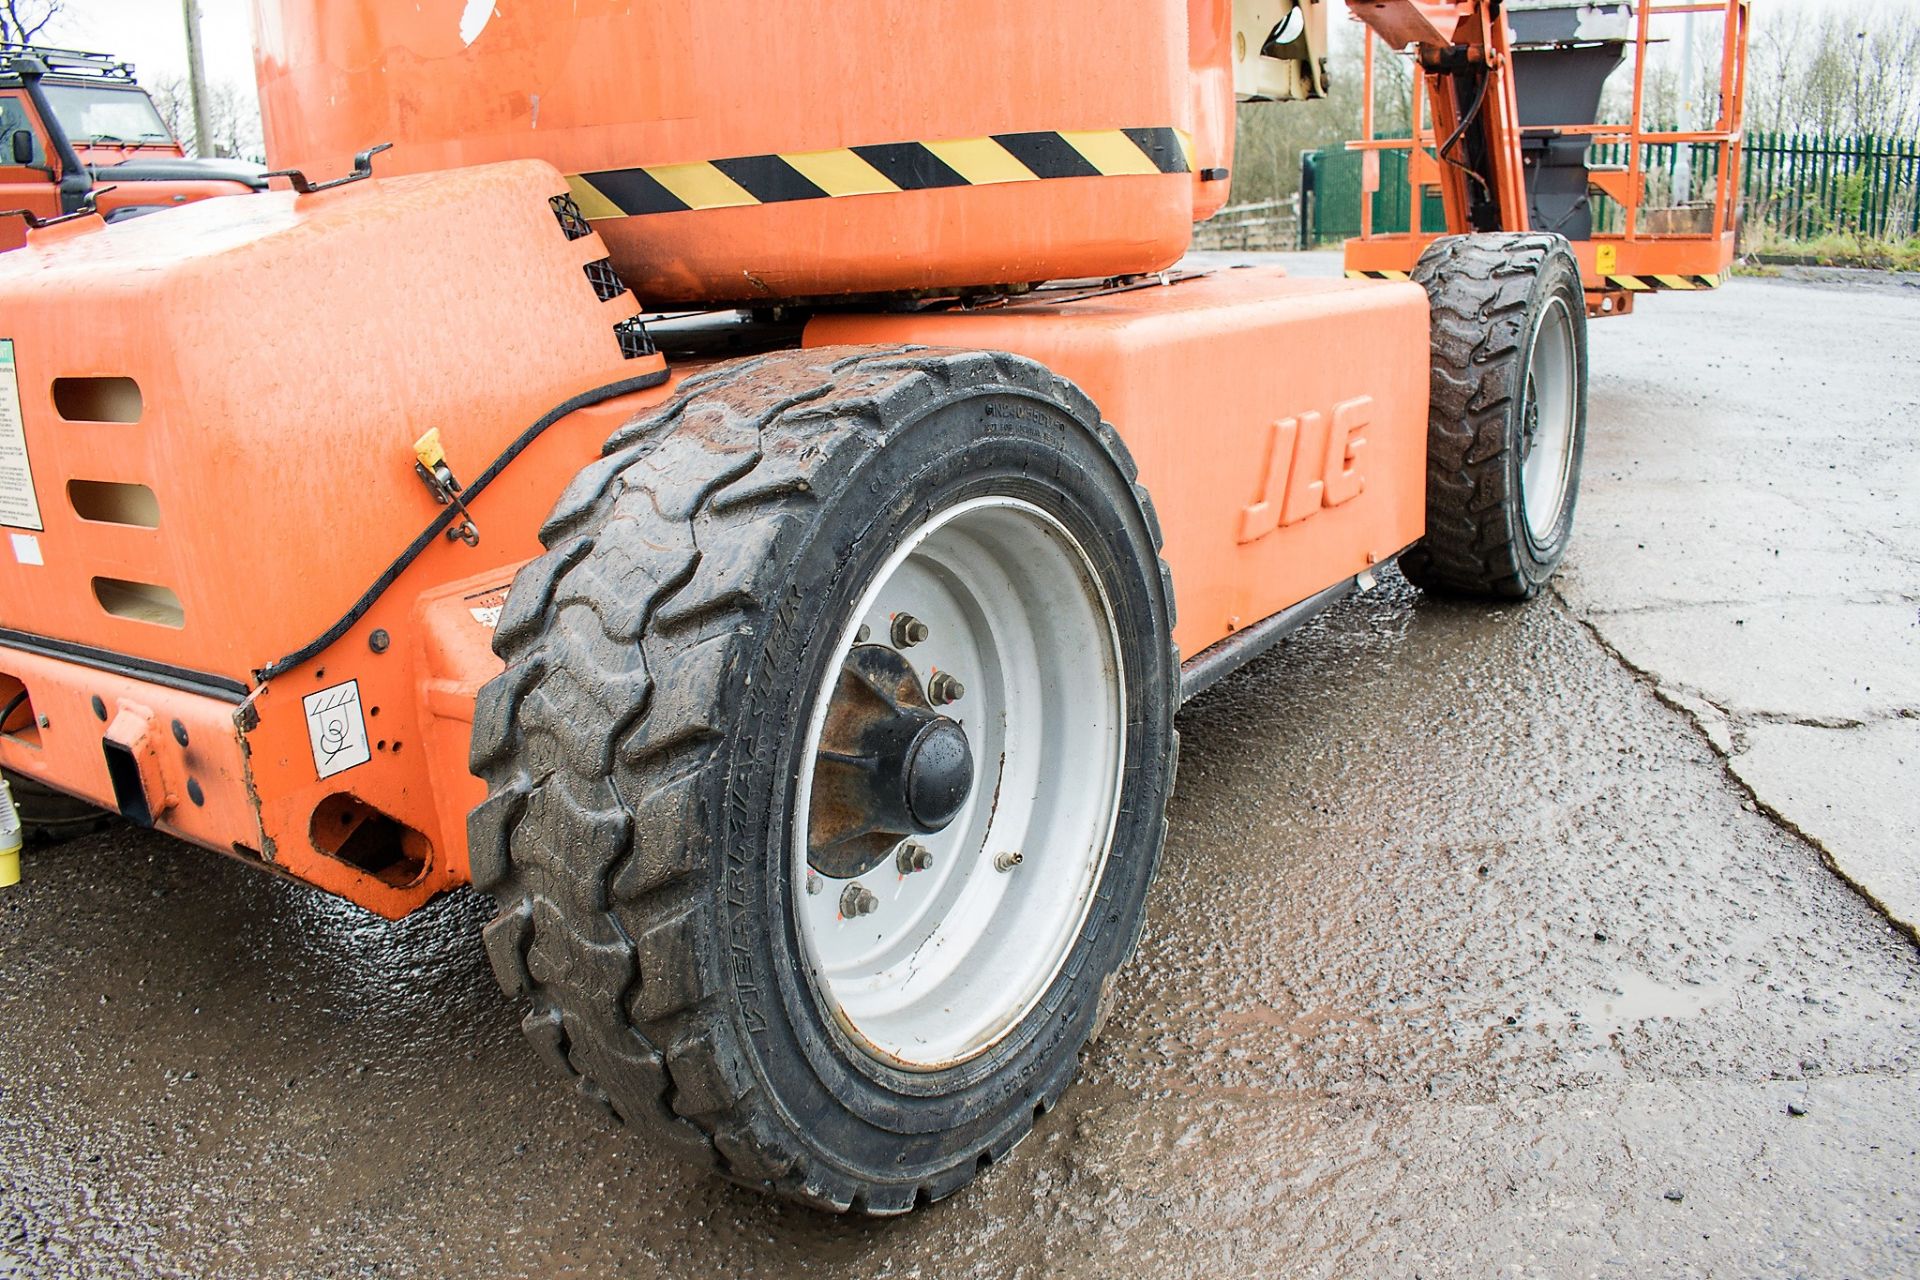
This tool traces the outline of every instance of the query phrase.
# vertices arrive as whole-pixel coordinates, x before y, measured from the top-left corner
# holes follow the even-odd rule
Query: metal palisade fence
[[[1808,240],[1835,233],[1895,242],[1920,237],[1920,138],[1748,133],[1741,181],[1743,213],[1749,226],[1765,225],[1785,239]],[[1359,229],[1360,155],[1340,148],[1329,148],[1303,156],[1302,245],[1355,235]],[[1712,192],[1719,162],[1715,147],[1646,143],[1641,161],[1648,182],[1644,209],[1671,208],[1682,185],[1677,179],[1682,164],[1690,170],[1692,192]],[[1381,189],[1373,195],[1375,231],[1404,231],[1408,223],[1404,153],[1386,152],[1382,157]],[[1624,211],[1609,199],[1595,195],[1595,230],[1602,233],[1621,231]],[[1625,143],[1595,144],[1589,162],[1595,166],[1625,166]],[[1444,223],[1432,194],[1423,209],[1423,224],[1431,229]]]
[[[1747,136],[1741,182],[1745,218],[1768,226],[1787,239],[1811,239],[1834,232],[1897,241],[1920,236],[1920,140],[1862,136],[1831,137],[1815,135],[1751,133]],[[1693,191],[1711,191],[1719,160],[1714,148],[1648,143],[1641,160],[1648,175],[1648,205],[1669,203],[1681,163],[1692,169]],[[1591,162],[1598,165],[1623,165],[1627,158],[1623,144],[1595,145]],[[1615,208],[1603,223],[1619,218]]]

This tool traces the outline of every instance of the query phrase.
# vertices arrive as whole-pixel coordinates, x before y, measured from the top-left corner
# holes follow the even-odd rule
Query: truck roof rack
[[[137,83],[132,64],[107,54],[10,42],[0,42],[0,76],[15,74],[14,61],[21,57],[32,57],[44,64],[49,76],[79,78],[93,81],[132,84]]]

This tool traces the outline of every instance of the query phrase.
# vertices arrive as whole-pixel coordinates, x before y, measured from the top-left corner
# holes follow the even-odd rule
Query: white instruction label
[[[0,339],[0,525],[40,531],[44,528],[35,492],[27,448],[15,365],[14,344],[10,339]]]
[[[466,597],[470,613],[477,623],[489,630],[497,630],[511,586],[504,586]]]
[[[35,535],[26,533],[12,533],[10,537],[14,556],[19,565],[44,566],[44,560],[39,541]]]
[[[307,695],[302,701],[309,727],[310,741],[318,777],[323,779],[368,762],[371,755],[357,681],[349,681]]]

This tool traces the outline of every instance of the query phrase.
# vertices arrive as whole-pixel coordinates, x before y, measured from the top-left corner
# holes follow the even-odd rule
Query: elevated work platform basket
[[[1582,269],[1590,311],[1597,315],[1626,313],[1641,293],[1716,288],[1726,277],[1735,255],[1741,172],[1749,0],[1700,0],[1694,3],[1524,3],[1507,5],[1505,46],[1494,53],[1511,76],[1526,194],[1524,230],[1557,231],[1570,239]],[[1405,151],[1411,227],[1404,232],[1375,233],[1370,199],[1361,199],[1361,233],[1345,244],[1348,275],[1405,280],[1435,237],[1469,230],[1464,210],[1449,195],[1444,226],[1423,226],[1423,196],[1445,186],[1442,167],[1457,163],[1455,155],[1442,156],[1425,76],[1411,75],[1412,138],[1376,137],[1377,41],[1370,29],[1365,37],[1363,137],[1348,146],[1364,154],[1363,190],[1379,191],[1381,152]],[[1667,57],[1707,72],[1706,52],[1718,41],[1719,75],[1711,100],[1681,106],[1676,120],[1658,120],[1649,90],[1650,50],[1664,45]],[[1630,94],[1611,81],[1624,62],[1630,70]],[[1625,106],[1625,123],[1599,122]]]

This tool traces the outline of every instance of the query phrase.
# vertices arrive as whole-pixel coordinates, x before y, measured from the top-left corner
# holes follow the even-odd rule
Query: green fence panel
[[[1790,239],[1809,239],[1835,232],[1896,241],[1920,236],[1920,139],[1767,134],[1758,131],[1747,135],[1740,189],[1745,219],[1766,223]],[[1314,175],[1314,198],[1308,224],[1316,241],[1359,235],[1362,153],[1329,148],[1306,154],[1305,163]],[[1641,146],[1641,164],[1648,181],[1648,209],[1674,204],[1682,152],[1691,177],[1693,203],[1712,196],[1719,173],[1719,150],[1713,146],[1654,143]],[[1407,153],[1385,152],[1381,154],[1381,184],[1373,199],[1375,230],[1390,233],[1408,230]],[[1606,233],[1624,230],[1624,210],[1609,199],[1595,198],[1595,231]],[[1592,164],[1625,166],[1629,157],[1626,143],[1601,143],[1592,149]],[[1426,193],[1421,222],[1428,228],[1444,227],[1444,212],[1436,190]]]
[[[1342,148],[1327,148],[1307,153],[1303,160],[1312,174],[1311,235],[1315,242],[1349,238],[1360,234],[1360,209],[1364,154]],[[1405,233],[1410,226],[1406,151],[1381,152],[1380,188],[1372,195],[1373,229],[1381,233]],[[1428,191],[1422,203],[1422,226],[1429,230],[1445,228],[1444,204],[1436,191]]]

